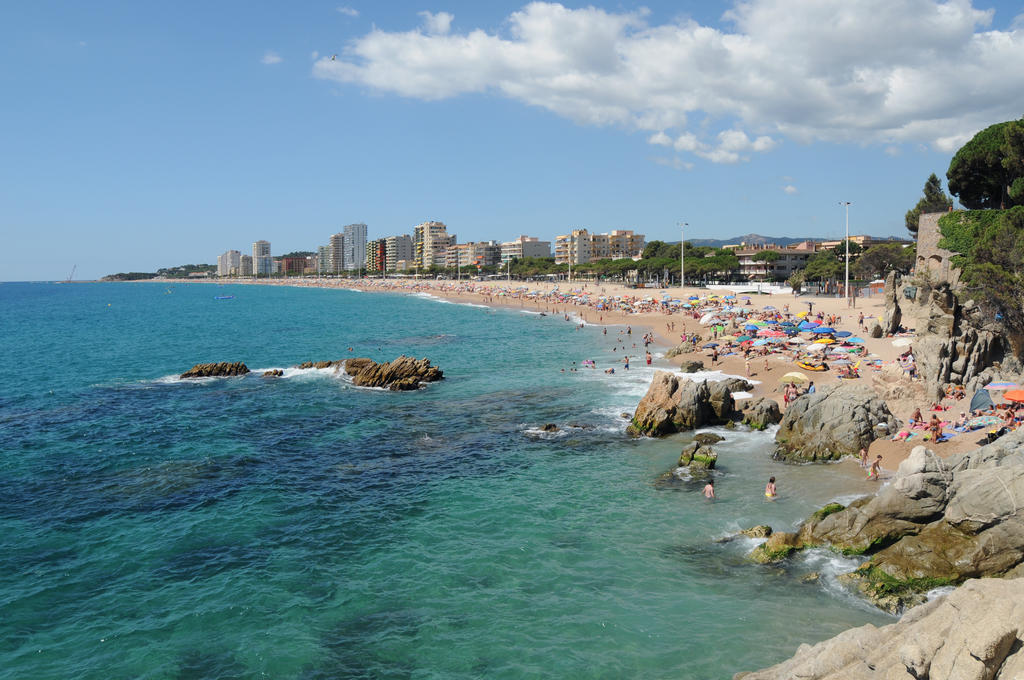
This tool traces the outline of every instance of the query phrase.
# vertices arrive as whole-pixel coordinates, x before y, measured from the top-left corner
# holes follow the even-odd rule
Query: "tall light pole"
[[[680,287],[682,290],[685,286],[685,228],[689,224],[685,222],[679,222],[678,225],[681,230],[680,260],[681,268],[681,280]]]
[[[846,296],[847,306],[850,307],[849,274],[849,207],[852,203],[848,201],[842,201],[838,204],[845,207],[845,271],[844,294]]]

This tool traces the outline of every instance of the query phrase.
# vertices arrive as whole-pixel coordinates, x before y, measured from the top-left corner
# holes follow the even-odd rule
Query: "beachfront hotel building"
[[[268,276],[274,273],[274,269],[273,260],[271,256],[271,243],[265,240],[259,240],[253,243],[252,250],[253,272],[253,276]]]
[[[487,241],[485,242],[473,242],[452,245],[446,250],[445,264],[446,268],[460,267],[470,265],[488,266],[497,265],[501,258],[501,247],[496,241]]]
[[[240,258],[239,276],[253,276],[253,260],[251,256],[243,254]]]
[[[555,257],[556,264],[583,264],[605,259],[614,259],[633,258],[641,254],[645,246],[645,235],[636,234],[631,230],[614,230],[608,233],[598,234],[591,234],[585,229],[573,229],[570,234],[556,236]]]
[[[385,270],[386,256],[386,239],[381,238],[372,240],[367,243],[365,251],[364,264],[367,273],[379,273]]]
[[[501,244],[501,263],[505,264],[509,261],[515,259],[521,259],[526,257],[551,258],[551,241],[541,241],[536,237],[530,237],[522,235],[515,239]]]
[[[241,255],[240,251],[234,250],[229,250],[217,257],[217,275],[221,277],[236,276],[240,274],[241,264]]]
[[[412,239],[414,251],[413,256],[417,267],[426,268],[433,266],[444,267],[447,248],[456,242],[456,235],[449,235],[445,224],[437,221],[428,221],[414,226]]]
[[[329,265],[327,271],[334,274],[337,274],[343,271],[345,267],[345,236],[342,231],[331,236],[329,240]]]
[[[343,227],[344,241],[344,268],[347,270],[356,270],[362,267],[365,261],[366,256],[367,238],[367,225],[363,223],[355,223]]]
[[[317,273],[325,273],[330,271],[330,245],[322,245],[317,247],[317,252],[316,259],[317,257],[316,269]]]
[[[786,246],[779,246],[775,244],[761,244],[741,245],[737,247],[726,247],[734,252],[739,262],[739,275],[749,280],[784,280],[795,271],[805,267],[809,258],[816,252],[822,250],[821,244],[811,241],[804,241],[799,243]],[[771,261],[755,259],[759,253],[773,252],[778,254],[778,259]]]
[[[412,238],[408,235],[398,235],[385,237],[385,265],[386,271],[396,271],[399,261],[411,262],[414,257],[414,247]]]

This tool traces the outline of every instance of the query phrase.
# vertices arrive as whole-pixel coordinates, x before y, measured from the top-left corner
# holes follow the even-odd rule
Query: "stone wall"
[[[936,283],[949,283],[955,287],[959,280],[960,271],[951,265],[950,260],[953,253],[938,246],[941,235],[938,224],[939,218],[948,213],[942,212],[921,214],[919,220],[915,266],[916,273],[921,274],[927,269],[930,273],[931,280]]]

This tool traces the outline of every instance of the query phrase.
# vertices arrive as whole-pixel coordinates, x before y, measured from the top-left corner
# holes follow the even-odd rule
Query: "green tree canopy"
[[[864,278],[880,278],[885,276],[889,271],[894,270],[905,274],[914,266],[914,249],[910,247],[904,247],[900,244],[894,243],[892,244],[880,244],[870,247],[860,255],[856,264],[853,268],[857,276]]]
[[[918,229],[920,215],[925,213],[946,212],[954,205],[952,199],[945,194],[942,188],[941,181],[933,172],[924,184],[923,195],[914,208],[907,212],[905,216],[905,225],[909,232],[916,237]]]
[[[961,204],[968,209],[1007,208],[1024,203],[1024,119],[995,124],[979,132],[954,155],[947,172],[950,192],[958,197]]]

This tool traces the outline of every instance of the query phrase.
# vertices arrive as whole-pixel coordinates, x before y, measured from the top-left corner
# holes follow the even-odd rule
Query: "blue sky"
[[[579,4],[354,2],[6,3],[0,10],[0,123],[4,129],[0,170],[0,280],[60,279],[78,264],[77,278],[214,260],[224,249],[248,250],[254,239],[270,239],[275,254],[316,247],[347,222],[367,222],[370,238],[406,232],[423,219],[441,219],[461,240],[510,239],[521,233],[549,239],[571,227],[636,229],[652,239],[678,240],[677,222],[688,221],[687,238],[720,238],[748,234],[836,237],[843,233],[842,200],[850,200],[851,233],[903,235],[903,215],[917,200],[929,172],[943,177],[952,154],[974,131],[1024,113],[1024,23],[1017,3],[750,0],[744,3],[650,2]]]

